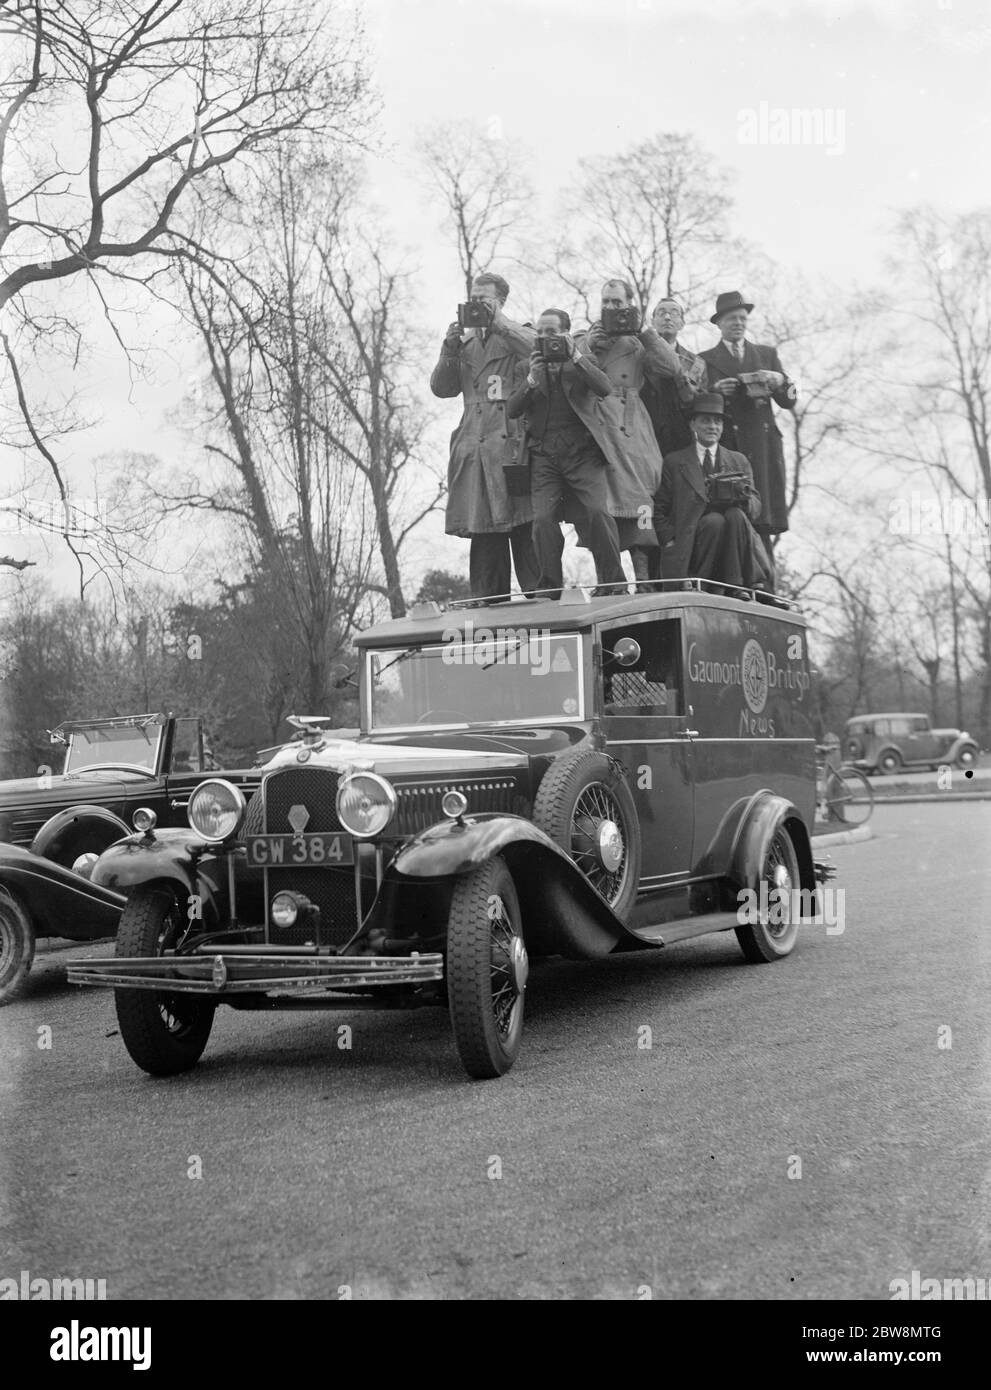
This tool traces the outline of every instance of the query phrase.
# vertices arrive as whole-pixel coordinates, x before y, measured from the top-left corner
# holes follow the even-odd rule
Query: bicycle
[[[874,805],[874,792],[866,775],[853,765],[841,763],[839,744],[817,744],[816,788],[818,805],[825,805],[827,818],[836,820],[848,825],[862,825],[871,817]]]

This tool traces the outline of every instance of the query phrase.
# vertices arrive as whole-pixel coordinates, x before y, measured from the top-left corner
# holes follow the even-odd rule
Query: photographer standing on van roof
[[[761,500],[755,488],[752,470],[745,455],[720,447],[724,414],[723,396],[714,393],[697,396],[691,422],[693,445],[665,456],[661,486],[656,498],[655,525],[661,544],[662,577],[666,579],[701,577],[726,586],[731,592],[766,586],[770,564],[754,525],[761,514]]]
[[[563,587],[561,509],[567,500],[578,504],[600,584],[625,585],[616,521],[610,513],[606,478],[610,470],[600,445],[602,430],[599,401],[610,396],[611,388],[607,376],[575,343],[570,334],[571,317],[563,310],[547,309],[537,321],[537,343],[531,355],[527,377],[510,398],[506,412],[512,420],[525,415],[524,461],[529,464],[534,515],[533,540],[540,567],[539,589],[558,599]]]
[[[484,272],[473,279],[468,303],[459,307],[459,318],[449,326],[429,384],[434,395],[444,399],[463,395],[464,407],[461,421],[451,437],[445,532],[470,538],[469,575],[471,596],[507,601],[511,586],[510,549],[520,590],[531,591],[537,586],[537,564],[531,536],[533,512],[528,495],[511,495],[503,469],[514,466],[518,428],[506,417],[506,402],[525,371],[535,337],[533,329],[508,319],[503,312],[510,285],[499,275]]]
[[[668,454],[691,444],[693,438],[690,423],[691,409],[696,395],[706,390],[707,364],[703,358],[691,352],[678,342],[678,335],[685,325],[684,311],[678,300],[669,297],[659,300],[653,311],[652,322],[655,329],[675,354],[677,361],[677,374],[648,381],[642,397],[653,426],[662,458]]]
[[[652,499],[661,481],[661,455],[649,415],[640,394],[645,384],[677,376],[679,359],[653,326],[641,326],[632,286],[623,279],[610,279],[602,285],[600,318],[575,340],[582,351],[590,354],[609,379],[613,394],[599,408],[605,426],[602,446],[610,465],[608,477],[610,512],[618,521],[621,550],[630,550],[636,579],[648,578],[650,551],[658,548],[652,524]]]
[[[744,454],[752,465],[755,483],[762,499],[763,511],[757,529],[770,554],[770,536],[788,530],[785,467],[781,433],[773,416],[772,400],[782,409],[794,410],[797,390],[784,371],[775,346],[756,344],[745,339],[748,317],[754,307],[737,291],[719,294],[711,321],[718,326],[722,339],[717,346],[700,353],[707,364],[709,388],[719,392],[726,402],[728,445]]]

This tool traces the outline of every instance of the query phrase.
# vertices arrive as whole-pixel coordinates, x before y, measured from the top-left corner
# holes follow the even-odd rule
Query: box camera
[[[759,373],[742,373],[739,378],[745,389],[748,399],[760,400],[769,398],[771,394],[770,387],[759,380]]]
[[[458,305],[458,323],[463,328],[485,328],[491,324],[493,316],[491,308],[487,302],[472,300]]]
[[[741,489],[737,486],[748,481],[743,473],[717,473],[707,479],[708,506],[716,508],[727,508],[733,505],[739,505],[741,501]]]
[[[638,310],[632,306],[624,308],[603,308],[601,316],[601,324],[603,332],[607,335],[614,336],[636,334],[640,331],[641,324]]]
[[[537,337],[537,346],[545,362],[565,362],[569,357],[567,341],[564,335],[553,334]]]

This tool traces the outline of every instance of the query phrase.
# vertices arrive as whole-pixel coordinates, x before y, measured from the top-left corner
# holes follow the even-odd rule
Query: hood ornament
[[[304,805],[298,804],[294,804],[290,809],[288,813],[288,820],[293,832],[297,835],[302,835],[308,822],[310,817],[308,809]]]

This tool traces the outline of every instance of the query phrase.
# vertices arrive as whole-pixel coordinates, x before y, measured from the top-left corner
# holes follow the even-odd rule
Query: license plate
[[[354,864],[353,841],[348,834],[338,833],[291,835],[263,835],[246,837],[247,862],[254,867],[305,866],[325,866],[332,867]]]

